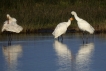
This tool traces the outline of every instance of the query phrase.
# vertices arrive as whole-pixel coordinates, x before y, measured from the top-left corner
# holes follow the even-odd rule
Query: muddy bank
[[[38,33],[38,34],[41,33],[41,34],[46,33],[51,33],[51,35],[54,30],[55,29],[38,29],[36,30],[32,30],[34,31],[29,30],[23,31],[19,34],[25,34]],[[78,29],[68,29],[66,33],[81,33],[83,32]],[[106,30],[95,30],[94,34],[106,33]],[[0,32],[1,36],[3,34],[7,34],[9,32],[5,31],[4,32]],[[17,33],[13,33],[11,34],[15,34]]]

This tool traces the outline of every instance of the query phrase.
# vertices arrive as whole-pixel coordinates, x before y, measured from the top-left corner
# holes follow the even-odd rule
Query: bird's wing
[[[17,20],[14,18],[12,18],[12,21],[16,22]]]
[[[59,23],[56,27],[55,30],[57,30],[62,31],[67,29],[66,26],[66,22],[61,22],[63,23]]]
[[[18,33],[22,31],[24,29],[16,23],[12,22],[8,24],[8,21],[5,21],[3,27],[2,28],[2,32],[6,30],[7,31],[9,31]]]
[[[57,37],[65,33],[67,29],[65,23],[59,23],[56,27],[53,33],[51,33]]]
[[[8,22],[9,21],[5,21],[2,27],[2,32],[6,30],[7,29],[5,29]]]
[[[79,28],[84,31],[87,31],[91,33],[92,32],[93,34],[94,29],[88,22],[82,19],[82,20],[77,23],[81,23],[82,24],[78,24]]]
[[[59,23],[56,27],[57,29],[57,27],[61,27],[65,25],[66,23],[67,22],[63,22]]]

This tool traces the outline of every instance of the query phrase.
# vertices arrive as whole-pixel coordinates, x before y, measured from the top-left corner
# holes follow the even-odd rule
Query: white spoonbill
[[[4,23],[2,28],[2,32],[5,31],[7,31],[7,34],[9,38],[8,41],[8,45],[11,45],[11,38],[12,40],[11,36],[11,32],[18,33],[19,33],[24,29],[22,27],[18,25],[16,21],[18,21],[14,18],[12,18],[8,13],[7,15],[7,19]]]
[[[69,22],[62,22],[58,24],[52,34],[53,34],[54,38],[58,38],[58,40],[59,40],[60,35],[62,39],[63,41],[63,39],[62,35],[66,33],[64,32],[66,32],[68,27],[71,23],[71,20],[73,20],[73,18],[71,18],[67,21]]]
[[[74,15],[74,16],[77,21],[77,22],[79,29],[83,31],[83,32],[86,31],[90,33],[91,34],[93,34],[95,30],[89,23],[81,18],[78,17],[76,12],[74,11],[72,11],[71,14]]]
[[[19,33],[24,29],[22,27],[18,25],[16,21],[18,21],[14,18],[12,18],[8,13],[7,15],[7,19],[9,19],[5,21],[3,27],[2,28],[2,32],[5,31],[13,32],[18,33]]]

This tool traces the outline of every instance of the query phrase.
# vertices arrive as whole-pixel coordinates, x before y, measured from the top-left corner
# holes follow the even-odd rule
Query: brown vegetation
[[[23,32],[39,32],[41,30],[46,30],[46,29],[50,31],[50,30],[52,31],[58,23],[65,21],[69,21],[68,20],[70,16],[72,10],[73,12],[73,10],[77,12],[78,16],[84,19],[90,23],[96,30],[96,32],[106,32],[106,8],[106,1],[104,0],[79,0],[54,0],[51,2],[52,0],[44,0],[46,1],[40,0],[9,0],[1,0],[0,5],[0,23],[1,21],[0,27],[2,27],[3,23],[6,19],[6,15],[7,13],[11,15],[11,16],[16,18],[17,19],[17,23],[23,27],[24,28]],[[75,31],[79,31],[78,27],[77,26],[76,21],[74,20],[71,25],[68,29],[68,30]]]

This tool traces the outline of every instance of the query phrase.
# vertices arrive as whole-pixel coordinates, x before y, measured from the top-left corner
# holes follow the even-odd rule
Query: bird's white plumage
[[[65,34],[65,32],[66,32],[68,27],[71,23],[71,20],[69,18],[68,22],[62,22],[58,24],[52,34],[53,34],[55,38],[57,38],[63,34]]]
[[[8,31],[18,33],[19,33],[24,29],[19,25],[18,25],[16,21],[18,21],[14,18],[10,17],[10,15],[8,13],[7,16],[8,20],[5,21],[3,26],[2,29],[2,33],[4,31]]]
[[[88,22],[82,19],[77,16],[76,12],[72,11],[71,14],[74,15],[74,16],[77,21],[78,26],[80,30],[90,32],[88,33],[93,34],[95,30]]]

